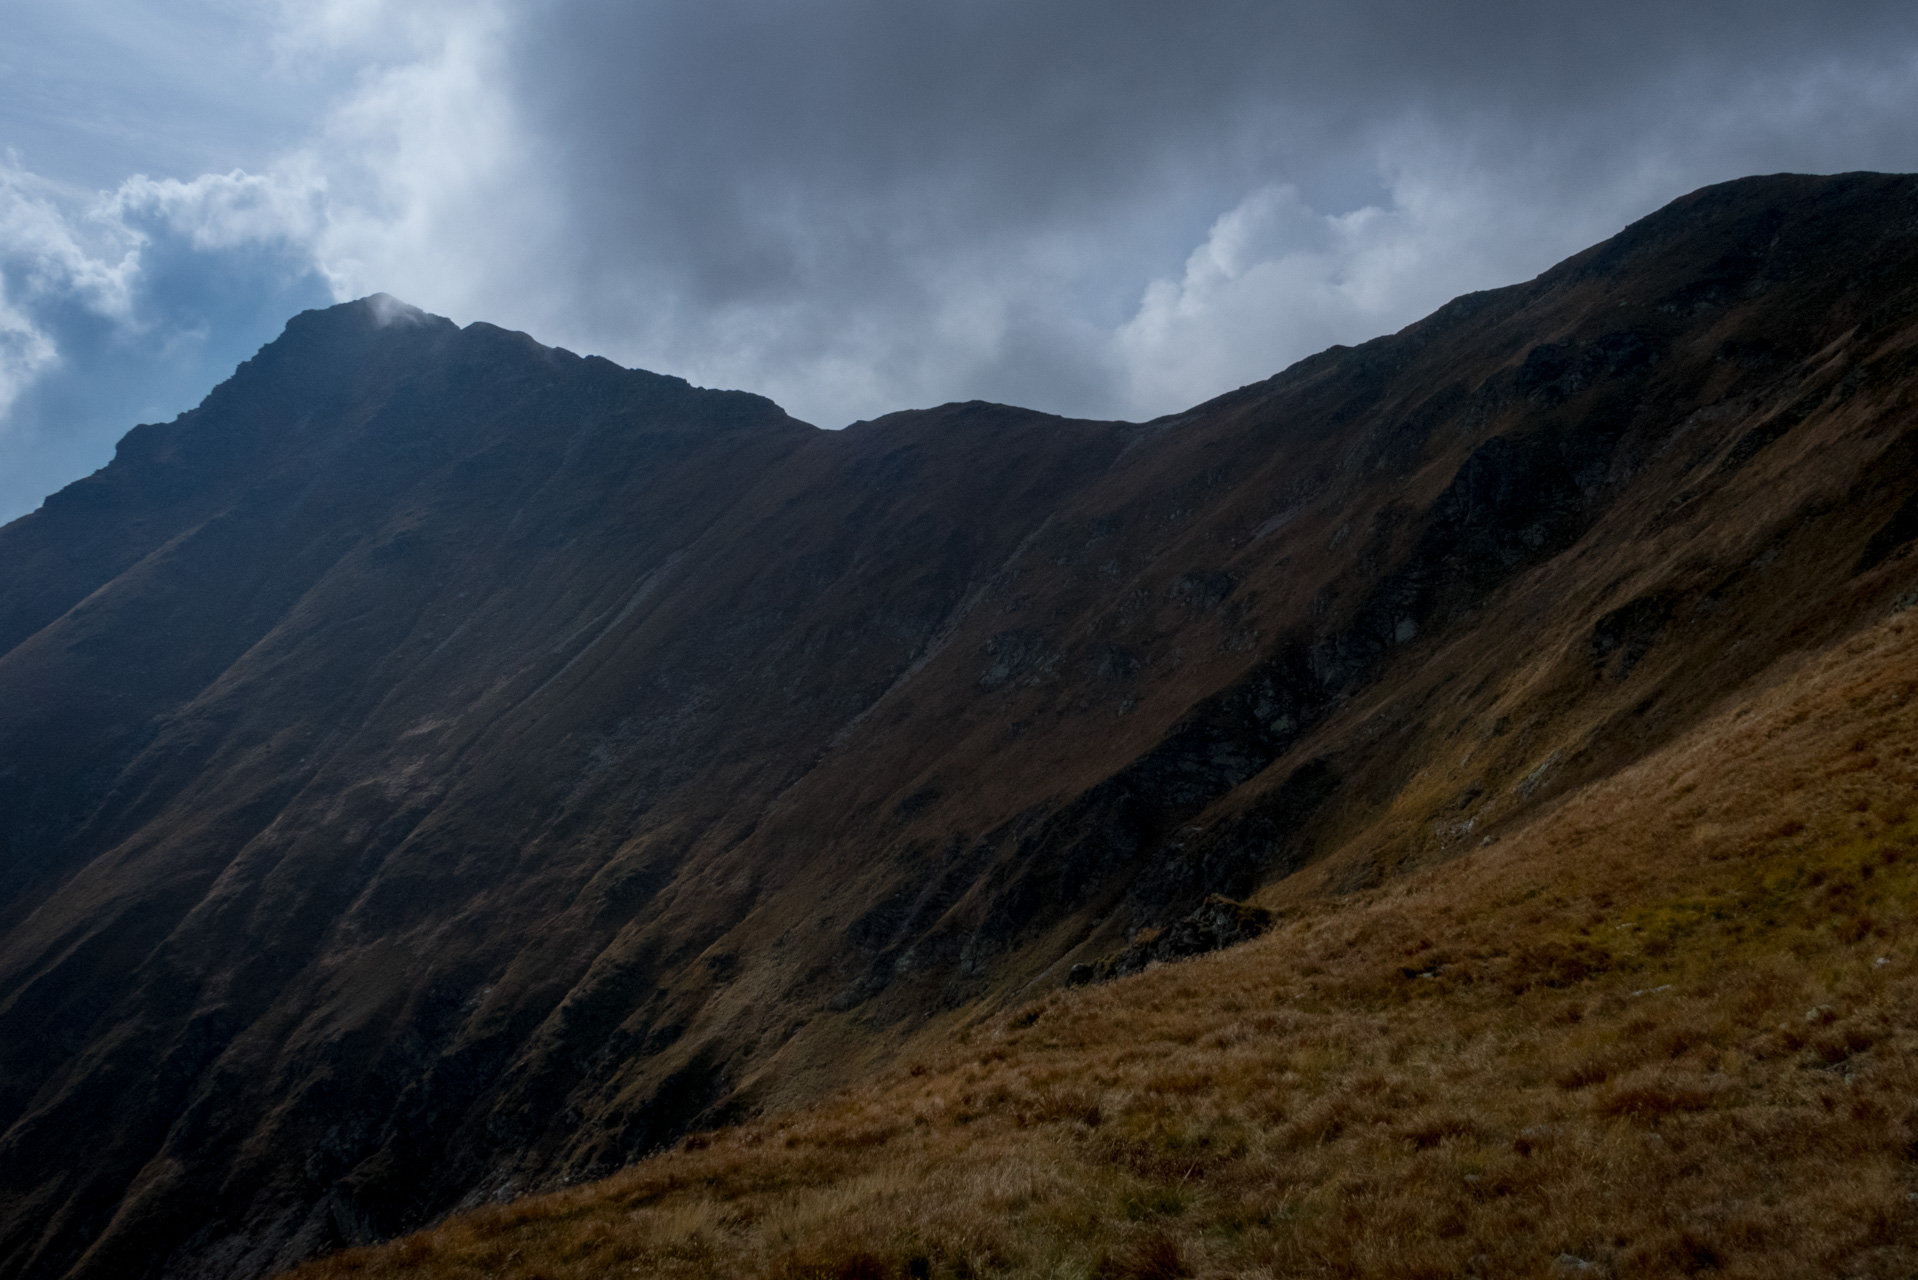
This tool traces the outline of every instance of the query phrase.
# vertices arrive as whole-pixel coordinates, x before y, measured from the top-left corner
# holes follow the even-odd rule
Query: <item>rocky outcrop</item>
[[[1266,909],[1211,894],[1193,911],[1163,928],[1143,928],[1130,945],[1118,952],[1090,963],[1075,963],[1068,972],[1068,985],[1084,985],[1140,972],[1149,965],[1193,957],[1251,940],[1269,930],[1274,916]]]

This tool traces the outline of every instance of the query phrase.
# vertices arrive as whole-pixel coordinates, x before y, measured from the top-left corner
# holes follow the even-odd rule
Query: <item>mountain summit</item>
[[[1078,421],[973,401],[818,432],[755,395],[707,390],[373,298],[303,315],[189,414],[129,432],[112,464],[0,531],[0,1276],[253,1276],[479,1203],[608,1173],[699,1127],[813,1099],[934,1030],[1063,986],[1221,896],[1281,909],[1472,854],[1913,599],[1918,531],[1918,177],[1749,178],[1690,195],[1528,283],[1462,298],[1395,335],[1323,353],[1183,414],[1143,424]]]

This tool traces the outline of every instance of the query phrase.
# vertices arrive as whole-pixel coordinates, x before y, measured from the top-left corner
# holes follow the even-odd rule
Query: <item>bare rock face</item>
[[[1255,938],[1269,929],[1274,917],[1269,910],[1214,894],[1207,897],[1196,909],[1167,926],[1142,929],[1125,949],[1095,962],[1074,964],[1068,972],[1068,982],[1071,986],[1104,981],[1142,971],[1150,965],[1184,959],[1229,947]]]
[[[130,431],[113,463],[0,531],[0,1276],[253,1277],[321,1250],[404,1231],[459,1205],[607,1172],[688,1130],[834,1086],[852,1045],[875,1059],[938,1013],[1024,999],[1171,920],[1164,957],[1253,927],[1228,900],[1333,894],[1479,847],[1508,822],[1640,757],[1776,668],[1911,600],[1918,573],[1918,178],[1758,178],[1699,191],[1528,283],[1460,299],[1396,335],[1324,353],[1186,413],[1148,424],[1084,422],[971,402],[818,432],[756,396],[708,390],[370,300],[303,315],[188,415]]]

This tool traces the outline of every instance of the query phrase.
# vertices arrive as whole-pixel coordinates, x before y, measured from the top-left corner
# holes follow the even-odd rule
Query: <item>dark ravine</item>
[[[716,1119],[811,1098],[916,1034],[1124,960],[1138,932],[1221,935],[1210,894],[1275,906],[1441,861],[1655,748],[1773,671],[1908,602],[1918,576],[1918,178],[1756,178],[1699,191],[1525,284],[1462,298],[1396,335],[1326,352],[1170,420],[1092,423],[970,402],[819,432],[751,394],[711,391],[371,300],[304,314],[188,415],[130,431],[112,464],[0,531],[0,1277],[256,1277],[323,1250],[406,1231],[457,1206],[603,1173]]]

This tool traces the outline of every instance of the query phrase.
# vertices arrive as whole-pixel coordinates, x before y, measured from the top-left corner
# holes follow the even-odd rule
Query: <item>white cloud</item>
[[[137,269],[141,235],[99,210],[9,161],[0,165],[0,252],[16,302],[55,296],[68,297],[98,314],[119,318],[129,315],[131,280]]]
[[[461,319],[492,318],[488,308],[518,300],[516,311],[560,309],[540,280],[543,259],[564,242],[555,204],[538,171],[537,146],[523,131],[502,85],[508,78],[502,60],[510,24],[502,7],[489,3],[439,6],[434,45],[415,60],[371,73],[330,112],[312,143],[286,162],[286,168],[326,175],[325,217],[312,239],[314,257],[342,299],[383,290]],[[418,18],[395,19],[404,27]]]
[[[1575,204],[1555,205],[1514,189],[1516,174],[1487,174],[1429,147],[1413,162],[1389,166],[1388,200],[1340,214],[1324,215],[1307,205],[1293,186],[1261,186],[1217,220],[1178,278],[1157,278],[1145,288],[1137,313],[1116,332],[1134,411],[1147,416],[1179,410],[1236,386],[1262,379],[1300,358],[1336,343],[1354,344],[1397,329],[1462,293],[1520,279],[1615,230],[1658,198],[1644,181],[1613,182]]]
[[[120,323],[131,319],[129,281],[137,270],[140,236],[107,220],[97,222],[75,217],[69,194],[23,170],[11,156],[0,164],[0,429],[5,427],[7,410],[31,383],[59,362],[58,346],[34,313],[52,301],[75,306]]]
[[[468,22],[475,11],[484,11],[495,18],[503,12],[497,0],[276,0],[270,6],[275,26],[270,41],[283,75],[310,74],[316,60],[339,59],[359,68],[399,65],[431,57],[440,46],[447,30]]]
[[[309,166],[294,163],[278,166],[270,174],[256,175],[237,170],[224,174],[205,174],[186,182],[170,178],[156,180],[140,174],[130,178],[97,205],[96,217],[130,228],[155,220],[202,252],[268,242],[311,244],[325,223],[326,179]]]
[[[48,335],[37,327],[27,315],[0,293],[0,428],[4,428],[4,415],[25,386],[58,358],[57,348]]]

